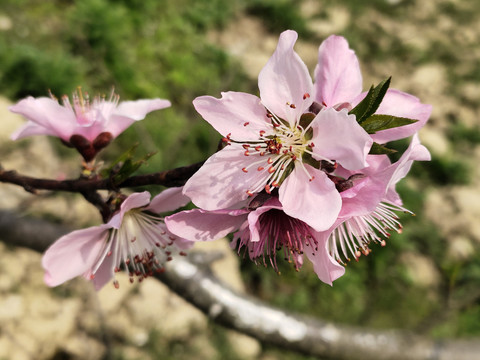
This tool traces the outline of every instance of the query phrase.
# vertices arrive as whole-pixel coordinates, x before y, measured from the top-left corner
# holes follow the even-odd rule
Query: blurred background
[[[257,75],[275,49],[280,31],[293,28],[300,34],[296,49],[313,74],[319,43],[333,33],[346,37],[359,58],[366,88],[392,75],[392,87],[415,95],[433,107],[433,114],[419,137],[432,153],[432,162],[415,164],[409,176],[397,188],[415,217],[401,214],[404,231],[391,237],[386,247],[372,246],[372,254],[348,265],[346,274],[330,287],[320,282],[307,262],[298,274],[288,263],[279,263],[282,275],[239,259],[228,248],[226,240],[213,245],[225,250],[225,259],[215,265],[226,282],[275,306],[335,322],[381,329],[400,328],[435,337],[478,337],[480,333],[480,200],[479,176],[480,150],[480,46],[480,3],[473,0],[375,0],[367,1],[345,0],[158,0],[85,0],[79,1],[3,0],[0,5],[0,163],[7,169],[15,169],[32,176],[59,178],[78,176],[79,156],[53,139],[38,137],[12,143],[7,137],[25,121],[7,111],[7,106],[25,96],[70,95],[79,85],[91,94],[108,93],[113,85],[123,100],[160,97],[172,100],[172,108],[151,114],[119,137],[100,157],[109,162],[134,142],[139,142],[138,155],[158,152],[141,171],[154,172],[203,160],[215,151],[220,136],[195,112],[191,100],[200,95],[220,96],[220,91],[243,91],[257,94]],[[123,284],[118,291],[108,286],[97,295],[85,281],[78,279],[51,290],[43,285],[39,253],[0,245],[0,359],[192,359],[311,359],[301,355],[278,350],[220,327],[151,279],[140,286]],[[43,194],[35,197],[11,185],[0,185],[0,207],[62,223],[74,228],[99,224],[101,218],[80,196]],[[393,145],[404,149],[406,140]]]

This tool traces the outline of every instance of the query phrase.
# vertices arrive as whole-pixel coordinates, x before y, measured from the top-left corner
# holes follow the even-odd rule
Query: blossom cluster
[[[204,165],[185,185],[183,191],[198,208],[168,216],[165,223],[174,234],[193,241],[210,241],[234,231],[232,246],[255,261],[270,265],[278,271],[276,256],[279,252],[298,269],[302,266],[304,254],[313,264],[314,270],[322,282],[330,284],[344,273],[344,261],[370,253],[369,243],[376,242],[384,245],[391,231],[402,231],[396,211],[406,211],[394,185],[405,176],[414,160],[430,160],[429,151],[420,143],[416,132],[426,123],[432,107],[420,103],[418,99],[400,91],[388,88],[389,80],[367,92],[362,92],[362,78],[357,58],[343,37],[331,36],[320,45],[314,83],[306,66],[293,48],[298,36],[293,30],[281,34],[276,50],[260,73],[258,82],[260,97],[238,92],[223,93],[220,99],[204,95],[194,100],[195,109],[223,136],[224,148],[209,158]],[[398,161],[391,164],[384,143],[414,135],[411,144]]]
[[[232,247],[255,262],[270,265],[278,272],[277,256],[282,256],[299,270],[306,255],[320,280],[329,284],[344,274],[346,261],[369,254],[372,241],[384,245],[391,231],[402,231],[397,212],[407,212],[395,188],[398,181],[406,175],[414,161],[431,159],[428,150],[420,143],[417,133],[429,118],[431,106],[423,104],[414,96],[389,87],[389,79],[364,92],[358,59],[342,36],[330,36],[320,46],[313,81],[305,64],[294,50],[297,34],[290,30],[282,33],[275,51],[258,76],[259,96],[238,92],[224,92],[220,98],[201,96],[193,101],[194,108],[221,134],[223,148],[211,156],[183,187],[167,189],[151,200],[148,192],[117,196],[115,211],[105,224],[75,231],[60,238],[48,249],[43,258],[46,284],[55,286],[81,274],[99,289],[122,268],[128,271],[132,282],[162,271],[164,263],[172,258],[174,252],[182,254],[197,241],[212,241],[233,233]],[[98,153],[133,122],[143,119],[148,112],[171,106],[167,100],[160,99],[119,102],[118,96],[89,98],[79,90],[73,97],[73,105],[66,96],[61,106],[55,98],[27,98],[10,108],[29,119],[26,125],[12,135],[12,139],[41,134],[57,136],[66,144],[77,149],[87,163],[92,161]],[[391,162],[387,142],[411,137],[410,145],[396,162]],[[198,208],[179,212],[164,218],[160,214],[173,211],[192,201]]]

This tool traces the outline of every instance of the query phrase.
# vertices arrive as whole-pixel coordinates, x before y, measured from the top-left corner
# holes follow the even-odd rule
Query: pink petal
[[[345,38],[333,35],[324,40],[319,49],[318,64],[315,70],[315,100],[330,107],[343,102],[351,102],[362,90],[362,77],[358,60],[353,50],[349,48],[348,43]]]
[[[431,113],[432,107],[431,105],[423,104],[415,96],[393,89],[389,89],[376,113],[379,114],[383,114],[392,115],[400,117],[404,117],[418,120],[417,122],[409,125],[403,126],[381,131],[371,135],[374,141],[382,144],[391,141],[411,136],[412,135],[425,125]]]
[[[260,234],[259,232],[260,228],[259,217],[266,212],[273,209],[283,210],[280,202],[276,198],[272,198],[272,199],[268,201],[262,206],[258,208],[254,211],[251,211],[248,215],[248,224],[250,232],[250,242],[260,242]]]
[[[159,229],[159,232],[170,238],[174,239],[174,247],[179,250],[187,250],[193,247],[194,246],[194,242],[190,240],[180,237],[177,236],[170,231],[169,232],[168,228],[165,223],[161,222],[157,224],[157,228]]]
[[[240,141],[253,140],[258,140],[260,131],[265,130],[269,127],[270,121],[266,116],[267,112],[265,108],[261,103],[258,97],[246,93],[236,92],[222,92],[222,98],[218,99],[210,96],[203,96],[196,98],[193,102],[194,107],[202,116],[211,125],[223,136],[231,135],[231,139]]]
[[[132,209],[139,208],[143,207],[149,204],[151,196],[151,194],[147,191],[139,193],[134,193],[128,196],[122,203],[119,211],[112,217],[108,223],[111,227],[119,229],[123,220],[124,214]]]
[[[80,230],[77,230],[61,237],[47,249],[42,259],[42,265],[45,270],[44,281],[49,286],[56,286],[79,275],[89,272],[92,267],[99,256],[107,236],[110,226],[106,225],[102,225]]]
[[[260,73],[258,82],[262,103],[272,112],[281,118],[288,120],[291,124],[295,124],[296,120],[306,111],[313,101],[311,97],[313,89],[313,85],[310,75],[306,66],[293,48],[298,36],[296,32],[291,30],[286,30],[280,36],[276,50]]]
[[[148,100],[144,99],[144,100],[131,101],[121,102],[113,113],[104,121],[99,123],[103,127],[97,134],[104,131],[110,132],[113,136],[115,138],[136,121],[144,119],[147,114],[153,111],[166,108],[171,106],[171,104],[168,100],[156,99]]]
[[[102,112],[98,110],[95,115],[91,114],[91,119],[96,119],[90,122],[83,125],[79,123],[72,132],[75,134],[81,135],[91,142],[93,142],[100,133],[108,131],[112,134],[114,138],[120,134],[107,128],[107,119],[104,118]],[[130,121],[129,126],[132,120],[130,119],[127,120]],[[116,127],[118,124],[116,120]]]
[[[114,270],[115,266],[114,261],[114,256],[105,256],[96,272],[92,280],[95,290],[99,290],[113,278],[115,273]],[[87,280],[89,275],[87,274]]]
[[[314,270],[317,275],[321,281],[327,284],[332,285],[333,281],[344,275],[345,271],[345,268],[339,264],[334,259],[329,253],[327,249],[327,237],[321,234],[316,233],[315,238],[318,242],[318,250],[313,252],[309,249],[305,251],[307,256],[314,266]]]
[[[111,115],[108,121],[99,121],[93,124],[90,128],[87,128],[76,130],[85,134],[81,134],[90,139],[93,137],[93,139],[102,132],[110,132],[115,139],[120,134],[137,121],[129,117],[125,117],[117,115]]]
[[[241,170],[260,158],[256,155],[244,156],[244,150],[235,145],[225,147],[225,148],[211,156],[205,163],[187,182],[184,187],[184,194],[192,199],[192,202],[197,206],[206,210],[215,210],[228,208],[244,200],[248,197],[247,191],[252,189],[253,184],[261,184],[262,188],[266,182],[269,174],[266,169],[263,171],[257,171],[256,165],[246,173]]]
[[[117,115],[123,117],[127,117],[137,121],[144,119],[147,114],[153,111],[170,107],[171,105],[170,101],[162,99],[145,99],[134,101],[129,101],[121,102],[118,106],[113,115]]]
[[[341,164],[344,168],[351,170],[361,169],[367,166],[366,157],[372,145],[372,140],[369,134],[358,124],[354,115],[348,115],[346,108],[338,112],[332,108],[328,108],[321,111],[312,122],[313,136],[312,141],[315,145],[313,149],[313,157],[318,160],[326,159],[335,160]]]
[[[182,194],[183,187],[174,187],[165,190],[158,194],[151,200],[150,205],[145,209],[159,214],[161,213],[173,211],[183,206],[184,206],[190,202],[190,198]]]
[[[392,164],[387,161],[379,160],[376,163],[369,160],[369,163],[373,165],[365,169],[365,173],[368,177],[354,197],[344,197],[344,193],[341,193],[343,201],[342,209],[340,213],[340,217],[361,216],[367,214],[373,211],[381,201],[387,200],[401,206],[401,201],[395,190],[395,186],[398,181],[406,176],[414,160],[430,160],[430,155],[428,151],[419,141],[415,134],[409,147],[398,161]],[[370,156],[369,159],[375,157]]]
[[[353,188],[341,193],[342,199],[342,208],[340,212],[339,217],[345,218],[348,217],[365,215],[375,210],[375,209],[385,196],[386,187],[385,180],[381,178],[370,178],[370,177],[363,180],[358,186],[358,188]],[[355,192],[355,196],[350,196],[349,192]]]
[[[314,178],[311,182],[309,177],[301,167],[297,166],[281,185],[279,191],[279,198],[285,213],[292,217],[302,220],[316,230],[321,231],[328,229],[335,221],[339,213],[342,204],[341,197],[336,189],[334,184],[323,171],[318,170],[309,165],[304,164],[305,168]]]
[[[392,173],[387,186],[387,199],[397,204],[401,204],[400,198],[395,190],[395,185],[403,178],[407,175],[414,161],[429,161],[431,158],[430,154],[427,148],[421,144],[417,134],[415,133],[409,146],[400,159],[385,171],[388,173]]]
[[[62,106],[56,101],[52,99],[44,97],[39,98],[27,97],[9,108],[10,111],[20,114],[41,126],[45,127],[47,130],[46,134],[52,134],[52,133],[68,142],[76,125],[76,117],[72,110]],[[15,140],[26,135],[22,135],[20,131],[16,131],[11,138]]]
[[[221,210],[212,212],[199,209],[193,209],[195,210],[183,211],[165,218],[165,223],[170,232],[180,237],[193,241],[209,241],[221,238],[238,229],[243,222],[245,222],[247,210]]]
[[[25,125],[15,131],[11,136],[11,140],[15,140],[23,138],[34,135],[46,135],[57,136],[55,129],[45,127],[38,124],[32,121],[28,121]]]

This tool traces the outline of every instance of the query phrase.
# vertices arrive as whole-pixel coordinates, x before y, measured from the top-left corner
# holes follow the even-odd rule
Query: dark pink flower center
[[[267,257],[272,267],[278,272],[278,268],[276,258],[278,252],[283,251],[284,259],[293,264],[297,272],[302,265],[305,247],[309,247],[315,251],[317,250],[318,242],[311,234],[312,230],[307,224],[297,219],[290,217],[281,210],[272,209],[260,215],[258,222],[259,234],[259,241],[251,241],[250,236],[250,232],[248,228],[236,234],[236,237],[240,239],[238,250],[244,247],[248,252],[251,259],[256,262],[262,257],[264,266],[267,266]]]

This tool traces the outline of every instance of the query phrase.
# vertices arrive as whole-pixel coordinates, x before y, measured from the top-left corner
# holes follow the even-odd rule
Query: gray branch
[[[178,257],[168,264],[166,272],[157,278],[218,323],[249,335],[263,342],[301,353],[328,358],[344,359],[421,360],[469,360],[478,358],[480,351],[480,341],[476,339],[437,340],[403,331],[381,331],[336,324],[289,313],[266,304],[252,297],[234,291],[215,277],[206,265],[183,257]],[[4,242],[13,245],[25,247],[42,252],[57,238],[66,233],[68,229],[39,219],[21,218],[9,212],[0,211],[0,233]]]

